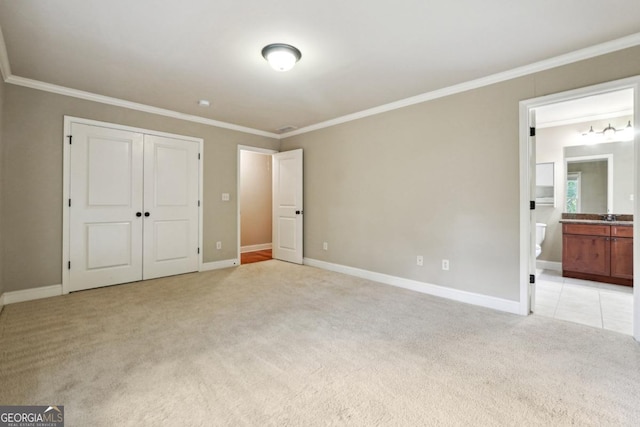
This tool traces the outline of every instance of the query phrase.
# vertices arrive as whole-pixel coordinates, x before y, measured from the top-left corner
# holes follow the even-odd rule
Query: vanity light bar
[[[629,119],[627,126],[622,129],[617,129],[612,127],[610,123],[601,132],[597,132],[593,130],[593,126],[590,126],[590,130],[586,133],[582,133],[582,137],[586,138],[590,140],[595,140],[596,138],[601,136],[607,139],[611,139],[617,134],[621,132],[622,136],[619,140],[629,140],[633,139],[634,129]]]

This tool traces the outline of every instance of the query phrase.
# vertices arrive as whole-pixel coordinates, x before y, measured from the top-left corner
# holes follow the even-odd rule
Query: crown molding
[[[632,47],[640,45],[640,32],[625,37],[603,43],[538,62],[499,73],[429,92],[340,117],[301,128],[297,130],[280,135],[282,139],[356,120],[394,110],[444,97],[479,88],[569,64]]]
[[[279,139],[279,135],[273,133],[197,116],[191,115],[171,110],[156,107],[92,93],[21,77],[12,75],[5,81],[8,83],[49,92],[96,102],[130,109],[173,118],[227,129],[256,135]]]
[[[6,46],[1,27],[0,29],[0,72],[4,81],[5,81],[11,76],[11,72],[10,65],[6,48]]]

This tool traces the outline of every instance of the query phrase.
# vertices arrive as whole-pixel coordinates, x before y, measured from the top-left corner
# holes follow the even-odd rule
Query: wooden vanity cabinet
[[[611,276],[614,277],[629,279],[633,279],[633,228],[629,227],[611,226]]]
[[[609,241],[610,231],[610,226],[601,226],[578,224],[563,224],[563,270],[588,274],[606,276],[610,276],[610,245]]]
[[[633,230],[631,226],[604,225],[600,224],[563,223],[563,256],[562,260],[563,276],[630,286],[633,286]]]

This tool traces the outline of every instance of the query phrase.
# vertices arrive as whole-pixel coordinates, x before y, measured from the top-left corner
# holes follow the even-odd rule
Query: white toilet
[[[544,240],[546,231],[546,227],[547,225],[543,223],[536,223],[536,249],[535,247],[536,254],[536,258],[538,258],[541,253],[542,249],[541,250],[541,245]]]

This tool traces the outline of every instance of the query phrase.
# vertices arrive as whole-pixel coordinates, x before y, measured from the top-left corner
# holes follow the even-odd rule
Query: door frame
[[[241,258],[241,187],[242,172],[241,163],[241,151],[248,151],[268,155],[272,155],[278,153],[278,150],[267,149],[258,147],[242,145],[237,145],[237,189],[236,193],[237,195],[236,199],[237,205],[236,207],[237,211],[237,255],[238,265],[242,265]]]
[[[70,219],[68,202],[70,194],[70,151],[71,149],[68,138],[71,134],[71,125],[74,123],[140,133],[144,134],[183,140],[198,143],[200,156],[198,171],[198,195],[199,199],[198,214],[198,245],[200,249],[198,256],[198,271],[202,271],[203,255],[203,175],[204,151],[204,140],[200,138],[174,134],[153,130],[75,117],[64,115],[63,138],[63,173],[62,212],[63,221],[62,234],[62,258],[61,262],[62,274],[62,294],[69,294],[70,276],[68,267],[70,246]]]
[[[534,199],[531,191],[529,179],[531,172],[529,151],[531,147],[529,129],[532,125],[531,120],[533,109],[546,105],[624,89],[634,89],[634,106],[633,119],[635,131],[634,140],[634,192],[635,196],[633,213],[635,221],[640,217],[640,203],[638,203],[638,189],[640,189],[640,133],[637,129],[640,125],[640,75],[628,78],[622,79],[553,94],[521,101],[519,105],[520,203],[520,287],[519,313],[523,315],[530,315],[530,295],[529,274],[536,274],[528,270],[532,256],[535,260],[535,251],[531,250],[532,244],[531,240],[535,226],[535,219],[529,208],[529,202]],[[633,335],[636,340],[640,342],[640,283],[636,280],[637,285],[633,289],[634,301]],[[640,271],[640,227],[636,224],[634,228],[634,272]],[[635,273],[634,278],[640,275]]]

